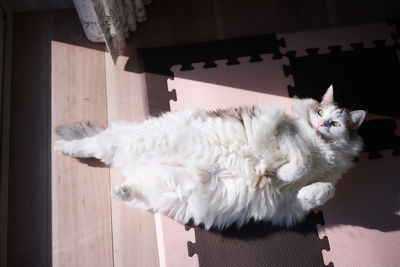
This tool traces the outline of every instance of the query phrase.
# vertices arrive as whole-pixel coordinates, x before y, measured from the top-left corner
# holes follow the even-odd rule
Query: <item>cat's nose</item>
[[[325,125],[325,123],[323,122],[318,122],[316,129],[316,130],[319,134],[319,129],[320,127]]]

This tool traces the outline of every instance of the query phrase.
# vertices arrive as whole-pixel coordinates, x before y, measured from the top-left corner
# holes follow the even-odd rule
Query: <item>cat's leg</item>
[[[151,206],[151,202],[148,201],[150,196],[144,192],[142,188],[128,178],[124,183],[114,186],[110,194],[112,198],[118,201],[126,201],[129,206],[140,209],[145,210],[155,211],[153,206]]]
[[[291,182],[296,180],[307,174],[311,166],[312,162],[312,157],[307,151],[303,152],[297,149],[298,148],[293,148],[291,152],[289,153],[288,158],[288,162],[284,164],[278,168],[276,174],[277,174],[277,178],[283,181],[287,182]]]
[[[312,154],[307,144],[302,136],[298,133],[298,129],[293,127],[289,124],[282,123],[278,128],[280,137],[279,142],[279,152],[277,153],[282,153],[286,159],[286,163],[280,166],[276,171],[277,178],[283,181],[287,182],[291,182],[296,180],[302,177],[307,174],[312,164]]]
[[[102,154],[98,145],[98,142],[95,137],[87,137],[87,138],[72,140],[59,140],[54,143],[54,150],[59,153],[63,155],[67,155],[72,157],[87,158],[91,157],[100,158]]]
[[[317,182],[306,186],[300,189],[297,195],[297,200],[303,210],[308,211],[313,209],[326,203],[334,194],[334,188],[333,184],[326,182]]]
[[[78,158],[96,158],[100,160],[106,164],[111,164],[116,152],[113,146],[113,140],[110,140],[111,137],[102,133],[95,135],[95,136],[72,140],[59,140],[54,143],[54,150],[60,154]]]
[[[198,199],[195,193],[197,188],[197,184],[194,180],[197,176],[192,173],[187,171],[184,167],[174,167],[154,164],[148,165],[143,164],[134,168],[124,169],[120,170],[127,178],[125,182],[113,188],[111,195],[115,200],[126,201],[129,206],[140,209],[163,213],[171,217],[180,222],[186,222],[191,218],[199,220],[202,218],[204,211],[199,208]]]

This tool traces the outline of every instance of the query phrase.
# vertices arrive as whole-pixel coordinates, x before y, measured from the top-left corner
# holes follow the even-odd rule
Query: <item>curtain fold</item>
[[[97,42],[105,42],[108,50],[115,64],[117,58],[123,51],[126,43],[125,38],[129,37],[129,31],[134,32],[137,28],[137,23],[140,23],[146,20],[145,6],[151,3],[151,0],[73,0],[76,9],[84,31],[86,36],[90,41]]]

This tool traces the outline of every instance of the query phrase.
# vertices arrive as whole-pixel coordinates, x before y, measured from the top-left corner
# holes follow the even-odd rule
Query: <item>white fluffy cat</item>
[[[351,112],[334,105],[332,85],[325,94],[321,103],[311,99],[296,100],[293,109],[294,116],[286,114],[284,109],[274,106],[260,104],[255,106],[213,111],[194,109],[167,113],[157,118],[150,118],[142,123],[117,122],[105,129],[84,124],[63,125],[56,130],[65,139],[54,142],[54,150],[62,154],[80,158],[94,157],[115,168],[120,168],[127,177],[125,183],[115,187],[111,194],[116,199],[127,201],[132,207],[163,213],[182,223],[193,220],[194,224],[203,224],[207,230],[211,227],[224,228],[234,223],[239,227],[251,219],[289,226],[301,220],[312,209],[323,204],[333,196],[335,182],[353,165],[353,161],[362,148],[362,141],[356,131],[364,119],[366,112],[360,110]]]

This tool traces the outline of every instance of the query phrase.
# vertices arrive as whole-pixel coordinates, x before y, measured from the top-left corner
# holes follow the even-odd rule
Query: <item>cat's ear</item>
[[[361,110],[357,110],[355,111],[351,111],[350,113],[352,124],[354,129],[357,129],[361,125],[364,120],[367,113],[366,111]]]
[[[326,105],[333,104],[334,100],[333,90],[333,86],[331,84],[330,86],[327,90],[322,99],[321,104],[322,105]]]

